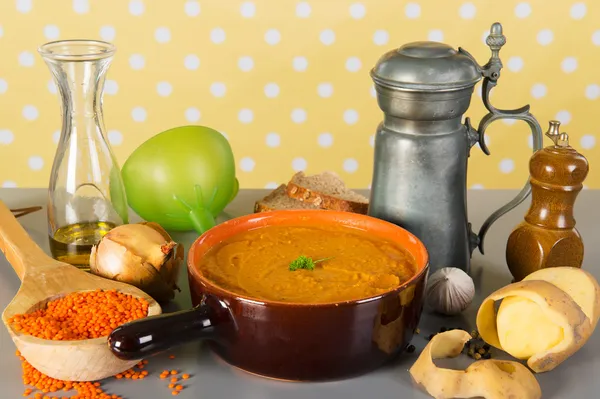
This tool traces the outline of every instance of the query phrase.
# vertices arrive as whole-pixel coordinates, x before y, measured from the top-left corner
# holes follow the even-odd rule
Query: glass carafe
[[[67,40],[47,43],[41,46],[38,51],[51,71],[61,99],[62,129],[50,176],[48,198],[48,228],[52,257],[89,271],[89,256],[93,245],[112,228],[118,225],[128,223],[128,208],[120,170],[106,137],[102,109],[102,97],[106,73],[116,50],[113,44],[89,40]]]

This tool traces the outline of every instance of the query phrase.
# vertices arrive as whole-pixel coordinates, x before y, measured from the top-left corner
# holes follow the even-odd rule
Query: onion
[[[158,302],[165,302],[174,298],[175,290],[179,290],[176,284],[179,267],[183,259],[183,246],[173,241],[169,235],[159,224],[151,222],[144,222],[133,224],[125,224],[112,229],[92,248],[90,258],[90,269],[93,274],[110,279],[130,284],[139,288],[151,296]]]

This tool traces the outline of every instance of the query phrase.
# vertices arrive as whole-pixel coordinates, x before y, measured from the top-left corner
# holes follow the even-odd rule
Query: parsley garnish
[[[289,264],[289,270],[294,271],[300,269],[313,270],[316,264],[332,258],[333,257],[325,258],[314,261],[309,257],[302,255],[296,259]]]

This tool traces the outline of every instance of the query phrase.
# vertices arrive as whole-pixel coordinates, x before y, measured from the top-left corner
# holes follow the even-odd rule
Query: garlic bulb
[[[131,284],[141,289],[160,303],[174,298],[174,290],[178,289],[176,282],[180,263],[183,259],[183,247],[174,242],[166,231],[158,224],[151,222],[141,222],[143,223],[121,225],[112,229],[92,248],[90,258],[91,273],[107,278]]]
[[[461,269],[451,267],[447,267],[439,270],[429,276],[426,292],[426,302],[437,312],[447,315],[455,315],[461,312],[467,308],[473,300],[475,293],[474,283],[471,277]]]

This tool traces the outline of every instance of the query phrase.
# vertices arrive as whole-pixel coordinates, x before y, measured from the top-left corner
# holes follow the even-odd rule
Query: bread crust
[[[361,203],[353,201],[345,200],[324,194],[298,185],[291,180],[287,185],[287,195],[291,198],[304,202],[310,203],[323,209],[326,209],[338,211],[343,211],[357,213],[366,215],[368,210],[368,203]]]

